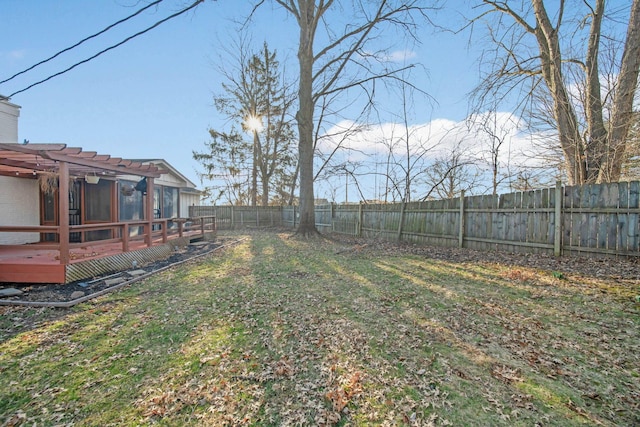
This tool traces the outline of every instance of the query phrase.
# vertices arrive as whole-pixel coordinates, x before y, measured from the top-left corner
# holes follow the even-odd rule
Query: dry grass
[[[165,272],[129,288],[66,311],[3,308],[0,324],[0,425],[230,425],[462,425],[509,426],[634,425],[640,423],[640,309],[634,297],[638,292],[637,283],[555,277],[550,271],[473,262],[458,263],[407,254],[392,257],[369,244],[366,250],[343,251],[343,246],[324,240],[299,240],[280,233],[256,233],[248,240],[217,255]]]

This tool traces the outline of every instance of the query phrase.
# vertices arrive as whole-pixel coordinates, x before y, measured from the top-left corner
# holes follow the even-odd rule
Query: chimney
[[[18,118],[20,114],[20,106],[11,103],[7,97],[0,95],[0,143],[18,143]]]

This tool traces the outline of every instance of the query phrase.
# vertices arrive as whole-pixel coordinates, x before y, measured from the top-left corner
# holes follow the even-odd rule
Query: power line
[[[157,22],[153,25],[127,38],[122,41],[103,50],[94,55],[71,66],[64,70],[54,74],[44,79],[30,85],[25,88],[15,92],[8,96],[10,98],[17,94],[24,92],[36,86],[48,81],[69,71],[81,65],[90,61],[107,52],[120,46],[134,38],[146,33],[167,21],[181,15],[186,12],[192,9],[205,0],[196,0],[195,2],[186,8],[163,19]]]
[[[163,1],[164,0],[158,0],[150,4],[139,10],[133,14],[110,25],[99,32],[89,36],[85,38],[73,45],[58,52],[52,56],[35,64],[24,70],[19,72],[8,78],[4,80],[0,81],[0,85],[14,79],[14,78],[27,72],[45,63],[54,59],[60,55],[79,46],[85,42],[102,34],[114,27],[136,16],[144,11],[149,8]]]

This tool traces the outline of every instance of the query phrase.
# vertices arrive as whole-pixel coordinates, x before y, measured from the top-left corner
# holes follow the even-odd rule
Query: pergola
[[[35,179],[41,174],[55,174],[58,178],[59,195],[68,194],[70,178],[84,178],[89,176],[114,177],[121,175],[131,175],[145,177],[147,182],[145,205],[145,215],[146,227],[149,231],[145,238],[148,246],[152,245],[151,233],[153,218],[153,179],[159,177],[168,171],[160,169],[153,164],[146,164],[89,151],[83,151],[79,148],[68,147],[64,144],[32,144],[0,143],[0,175]],[[69,197],[59,197],[58,203],[60,262],[66,265],[69,261]]]
[[[24,177],[31,177],[40,172],[50,172],[61,173],[66,163],[69,177],[83,177],[97,172],[104,176],[108,175],[112,176],[126,174],[141,176],[149,178],[157,178],[166,171],[160,169],[152,164],[146,164],[89,151],[84,151],[80,148],[68,147],[64,144],[28,144],[0,143],[0,175]]]

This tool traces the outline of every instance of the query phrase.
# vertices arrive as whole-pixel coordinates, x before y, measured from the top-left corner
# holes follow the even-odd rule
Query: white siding
[[[200,197],[198,194],[190,193],[180,192],[180,217],[184,218],[189,217],[189,206],[196,205],[200,205]]]
[[[158,186],[158,185],[171,187],[175,187],[180,188],[186,186],[185,182],[179,178],[171,174],[163,174],[158,178],[154,178],[154,186]],[[117,177],[120,179],[127,180],[137,182],[143,179],[142,177],[129,175],[121,175]]]
[[[4,100],[0,100],[0,143],[18,143],[18,127],[19,107]]]
[[[158,178],[154,179],[154,184],[159,185],[174,187],[182,187],[186,185],[186,183],[178,177],[174,176],[174,175],[170,173],[168,174],[163,174]]]
[[[25,179],[2,176],[0,176],[0,225],[7,226],[21,226],[30,225],[35,226],[40,225],[39,192],[38,180],[32,179]],[[39,233],[6,233],[0,233],[0,244],[21,244],[39,242]]]

